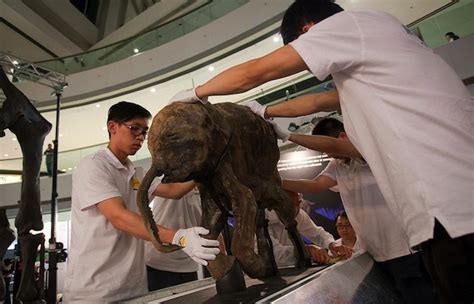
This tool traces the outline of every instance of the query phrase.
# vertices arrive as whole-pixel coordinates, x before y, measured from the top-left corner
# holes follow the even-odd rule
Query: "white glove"
[[[176,102],[193,103],[202,102],[200,103],[204,104],[208,102],[207,97],[202,99],[201,99],[197,96],[194,88],[186,90],[180,92],[175,95],[169,100],[168,104],[171,104]]]
[[[255,100],[251,100],[251,101],[244,102],[242,105],[247,107],[251,109],[254,113],[265,119],[264,115],[267,107],[262,105],[256,101]]]
[[[289,138],[291,134],[290,132],[279,127],[277,123],[275,121],[271,120],[267,120],[272,126],[278,138],[284,142],[289,139]]]
[[[208,230],[202,227],[193,227],[186,229],[180,229],[176,232],[174,237],[171,243],[176,245],[181,246],[183,251],[195,261],[200,264],[206,266],[208,264],[207,260],[215,260],[216,256],[220,251],[218,247],[220,242],[216,240],[211,240],[203,238],[199,235],[206,235],[210,232]]]

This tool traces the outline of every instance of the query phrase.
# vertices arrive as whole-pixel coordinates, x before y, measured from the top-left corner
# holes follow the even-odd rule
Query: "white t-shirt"
[[[409,236],[412,247],[432,238],[435,218],[445,227],[451,237],[457,237],[474,232],[474,102],[468,91],[451,67],[426,46],[394,17],[382,12],[368,10],[341,12],[317,24],[291,44],[305,62],[312,74],[322,81],[331,73],[338,89],[346,133],[369,164],[390,209],[402,218],[404,228]]]
[[[371,254],[376,261],[384,261],[407,255],[411,253],[408,241],[408,237],[404,231],[401,220],[398,215],[394,215],[389,209],[370,169],[366,163],[360,160],[353,159],[347,164],[342,160],[332,159],[324,170],[320,174],[337,181],[344,207],[352,226],[360,239],[365,246],[367,251]]]
[[[356,236],[356,241],[352,249],[353,252],[352,255],[353,256],[357,255],[361,253],[365,252],[365,247],[360,240],[358,236]],[[340,246],[342,245],[342,238],[340,238],[335,241],[335,245]],[[333,256],[332,252],[330,250],[328,255]]]
[[[132,177],[141,181],[144,175],[144,170],[139,167],[135,168],[129,159],[125,167],[108,148],[103,148],[91,156],[84,158],[79,164],[73,174],[71,216],[71,241],[69,253],[67,274],[64,284],[64,298],[67,303],[79,302],[84,303],[100,303],[116,301],[136,295],[147,291],[147,284],[143,241],[122,231],[116,229],[97,208],[96,204],[110,198],[121,197],[127,209],[137,212],[136,199],[137,190],[132,188]]]
[[[201,221],[201,203],[199,191],[193,190],[188,193],[179,200],[169,199],[157,197],[153,200],[153,213],[155,221],[159,224],[174,229],[189,228],[199,226]],[[197,271],[199,265],[190,258],[187,254],[180,250],[169,253],[163,253],[158,251],[151,242],[145,242],[145,257],[146,265],[159,270],[173,272],[193,272]]]
[[[279,267],[290,266],[294,266],[296,262],[295,249],[285,228],[274,211],[266,211],[266,216],[269,221],[268,225],[268,229],[273,245],[273,249],[276,263]],[[333,236],[322,228],[314,224],[314,223],[306,212],[300,209],[300,210],[296,218],[298,232],[310,240],[316,245],[327,249],[330,243],[334,242]]]

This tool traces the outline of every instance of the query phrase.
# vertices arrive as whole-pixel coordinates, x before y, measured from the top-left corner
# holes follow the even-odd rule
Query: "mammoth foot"
[[[238,292],[246,290],[246,286],[242,270],[239,265],[238,261],[234,259],[234,262],[231,267],[225,275],[221,278],[216,281],[216,288],[218,293],[222,294],[229,293]]]
[[[221,279],[224,275],[230,271],[235,262],[235,257],[220,253],[216,256],[216,260],[210,261],[209,260],[208,269],[213,278],[217,280]]]
[[[18,237],[20,242],[23,265],[23,270],[21,279],[18,291],[16,295],[16,299],[25,303],[35,303],[40,300],[41,294],[38,288],[37,283],[35,279],[36,274],[35,271],[35,262],[38,249],[39,245],[44,242],[44,235],[42,233],[34,235],[29,234]]]

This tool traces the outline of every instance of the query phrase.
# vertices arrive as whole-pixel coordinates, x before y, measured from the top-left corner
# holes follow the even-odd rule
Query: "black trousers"
[[[431,276],[434,286],[438,293],[441,303],[447,303],[451,304],[456,303],[474,303],[474,234],[470,234],[452,239],[440,223],[436,220],[434,231],[434,238],[421,244],[423,259],[427,269]]]
[[[438,303],[437,296],[428,274],[423,263],[421,253],[418,252],[382,262],[375,262],[390,279],[399,293],[404,302],[416,304],[420,303],[425,303],[429,304],[434,303]]]
[[[193,272],[183,273],[163,271],[147,266],[147,275],[148,287],[149,291],[152,291],[184,283],[192,281],[197,280],[197,272]]]

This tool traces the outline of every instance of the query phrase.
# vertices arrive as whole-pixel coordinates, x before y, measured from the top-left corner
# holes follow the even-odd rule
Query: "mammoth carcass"
[[[208,269],[215,279],[220,279],[230,270],[236,258],[246,274],[253,278],[261,278],[275,274],[272,249],[264,239],[263,228],[257,226],[258,220],[264,221],[264,208],[275,210],[287,229],[298,253],[300,265],[307,265],[308,260],[300,237],[297,231],[290,201],[281,186],[281,180],[277,171],[279,152],[276,135],[271,125],[246,107],[231,103],[209,104],[190,104],[177,102],[166,106],[153,119],[148,138],[148,145],[152,158],[152,165],[140,186],[137,202],[147,227],[151,232],[154,246],[160,251],[169,252],[179,249],[179,246],[163,244],[160,239],[149,205],[147,191],[154,177],[163,175],[162,183],[182,182],[193,180],[199,183],[202,203],[202,226],[210,230],[206,238],[216,239],[221,232],[231,210],[234,218],[234,229],[230,249],[232,256],[220,253],[214,261],[209,261]],[[255,236],[257,236],[258,254],[254,249]]]

